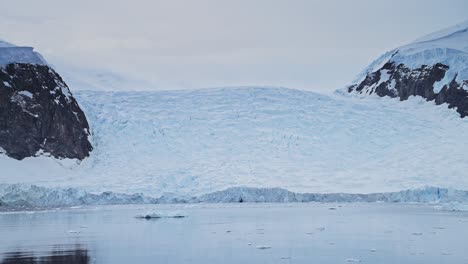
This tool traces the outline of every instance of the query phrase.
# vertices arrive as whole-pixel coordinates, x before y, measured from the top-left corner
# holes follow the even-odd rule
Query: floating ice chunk
[[[78,234],[81,232],[74,230],[69,230],[68,233],[73,234]]]
[[[180,212],[170,212],[172,211],[161,212],[149,211],[144,214],[135,216],[135,218],[150,219],[170,218],[183,218],[187,217],[187,215]]]
[[[261,245],[260,245],[255,248],[262,250],[271,249],[271,246]]]
[[[347,261],[345,262],[354,263],[360,263],[361,261],[361,260],[353,258],[349,258],[345,260]]]
[[[412,234],[412,235],[417,236],[421,236],[424,234],[420,232],[415,232],[413,233]]]
[[[455,211],[468,211],[468,204],[466,203],[453,202],[451,203],[445,204],[442,206],[442,210]]]
[[[372,252],[376,252],[378,250],[374,248],[373,248],[369,250]]]

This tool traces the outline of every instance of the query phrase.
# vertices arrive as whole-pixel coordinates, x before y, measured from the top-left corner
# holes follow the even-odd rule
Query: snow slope
[[[1,40],[0,41],[0,48],[14,47],[16,46],[8,42]]]
[[[110,92],[82,91],[74,93],[87,116],[93,133],[93,151],[91,157],[78,164],[73,160],[56,160],[48,157],[28,158],[20,162],[0,155],[1,183],[23,183],[51,187],[72,187],[94,192],[111,191],[125,193],[139,192],[156,197],[165,193],[174,193],[178,195],[200,195],[239,186],[258,187],[281,187],[294,192],[321,193],[343,192],[350,193],[371,193],[404,190],[427,186],[433,186],[468,190],[468,162],[465,154],[468,147],[468,120],[460,119],[456,112],[418,98],[402,102],[388,98],[371,97],[363,99],[338,96],[325,96],[310,92],[280,88],[250,88],[246,87],[187,91],[135,92]]]
[[[34,64],[47,65],[47,63],[39,53],[35,52],[32,47],[22,47],[16,46],[10,43],[0,40],[0,66],[6,65],[12,63],[29,63]]]
[[[459,83],[463,83],[464,80],[468,80],[468,20],[447,29],[441,30],[418,39],[412,43],[395,49],[386,53],[380,57],[364,70],[356,79],[354,83],[359,83],[364,79],[367,74],[378,71],[382,66],[388,62],[394,62],[397,64],[402,64],[411,69],[415,69],[425,65],[431,66],[437,63],[441,63],[450,67],[449,71],[446,73],[445,78],[434,87],[435,92],[439,92],[443,87],[454,79]]]
[[[130,76],[128,73],[122,73],[112,72],[101,69],[92,68],[91,66],[82,67],[73,65],[69,62],[57,62],[52,66],[62,77],[69,86],[73,88],[74,91],[85,90],[110,91],[128,91],[130,87],[136,91],[144,91],[153,90],[158,87],[158,86],[153,83]]]

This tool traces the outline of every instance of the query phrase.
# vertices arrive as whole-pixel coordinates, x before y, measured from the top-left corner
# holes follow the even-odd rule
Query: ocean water
[[[318,203],[296,204],[240,204],[152,205],[87,207],[34,212],[16,212],[0,213],[0,263],[209,263],[413,263],[468,263],[468,248],[465,241],[468,236],[468,212],[443,211],[430,205],[400,204],[322,204]],[[184,215],[183,219],[166,217],[155,219],[135,218],[148,212],[164,216]]]

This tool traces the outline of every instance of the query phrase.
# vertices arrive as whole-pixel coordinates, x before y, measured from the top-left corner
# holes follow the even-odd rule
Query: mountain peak
[[[406,100],[410,96],[421,96],[430,101],[434,100],[438,104],[447,103],[450,108],[456,108],[462,117],[468,116],[468,21],[456,25],[425,36],[410,44],[395,49],[382,55],[363,71],[355,83],[348,88],[348,92],[352,92],[365,95],[376,94],[380,96],[388,96]]]
[[[448,27],[444,29],[434,32],[419,38],[414,41],[413,43],[418,43],[437,40],[449,37],[455,34],[464,33],[468,32],[468,20],[467,20],[452,26]]]
[[[0,152],[18,160],[44,154],[59,158],[70,158],[83,159],[88,156],[92,148],[91,144],[88,139],[89,134],[89,127],[85,116],[61,76],[50,67],[39,53],[35,52],[32,47],[20,47],[4,41],[0,41],[0,142]]]

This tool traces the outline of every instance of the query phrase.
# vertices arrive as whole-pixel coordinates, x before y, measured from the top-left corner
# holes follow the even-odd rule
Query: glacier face
[[[329,96],[303,91],[280,88],[251,88],[245,87],[182,91],[136,92],[103,92],[81,91],[75,94],[90,123],[94,149],[91,156],[80,163],[74,160],[59,160],[48,157],[35,157],[17,161],[0,154],[2,173],[0,183],[14,183],[35,184],[48,187],[68,187],[81,188],[91,192],[141,193],[155,197],[168,193],[180,195],[200,195],[239,186],[260,187],[279,187],[302,193],[375,193],[434,186],[468,190],[468,164],[466,160],[468,121],[460,119],[456,112],[412,96],[409,101],[401,102],[388,98],[371,97],[362,99],[337,95]]]
[[[400,203],[425,203],[440,204],[447,210],[465,210],[468,200],[468,191],[464,191],[444,188],[430,187],[395,192],[362,194],[342,193],[330,193],[326,194],[316,193],[299,193],[280,188],[267,188],[235,187],[198,196],[188,196],[166,195],[159,197],[152,197],[141,194],[126,194],[110,192],[96,193],[90,193],[80,189],[70,188],[47,188],[34,185],[12,184],[0,184],[0,211],[41,209],[88,205],[146,204],[203,203],[303,203],[307,202],[334,203],[373,202]]]

